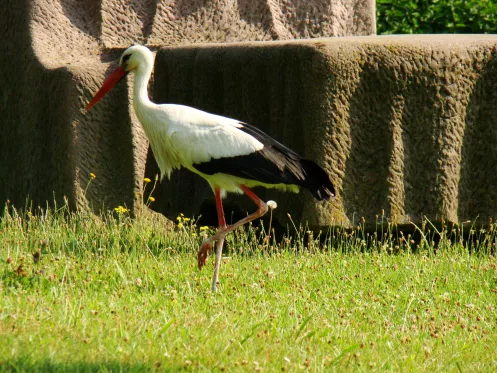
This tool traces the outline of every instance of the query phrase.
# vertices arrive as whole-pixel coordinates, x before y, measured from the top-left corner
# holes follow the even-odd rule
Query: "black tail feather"
[[[309,190],[317,200],[328,200],[335,196],[335,189],[327,173],[319,166],[314,162],[310,160],[302,159],[300,161],[305,174],[305,177],[302,183],[302,186]]]

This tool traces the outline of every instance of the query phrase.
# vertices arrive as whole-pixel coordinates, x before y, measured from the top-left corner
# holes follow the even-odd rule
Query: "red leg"
[[[264,215],[268,211],[268,207],[265,202],[261,200],[258,196],[253,193],[251,189],[241,184],[240,187],[245,194],[257,205],[257,210],[252,214],[240,220],[234,224],[224,229],[220,232],[219,232],[214,236],[222,235],[223,237],[228,233],[243,225]]]
[[[219,232],[226,229],[226,223],[222,201],[220,188],[216,188],[214,191],[219,226],[218,231]],[[208,240],[210,239],[204,241],[198,253],[198,265],[200,270],[206,263],[207,258],[212,251],[212,242],[215,240]],[[222,243],[221,245],[221,251],[222,249]]]
[[[268,207],[264,201],[263,201],[256,195],[247,187],[241,184],[240,187],[245,194],[258,206],[257,211],[250,215],[240,220],[234,224],[230,226],[225,226],[225,228],[220,230],[214,235],[204,241],[204,245],[207,244],[212,244],[212,242],[225,237],[228,233],[241,226],[247,223],[264,215],[268,211]]]
[[[216,187],[215,194],[215,198],[217,211],[219,228],[225,229],[224,228],[226,227],[226,223],[222,201],[220,189]]]

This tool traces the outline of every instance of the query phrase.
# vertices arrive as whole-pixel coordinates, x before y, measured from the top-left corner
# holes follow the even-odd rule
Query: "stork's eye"
[[[131,54],[126,54],[128,55],[124,55],[122,59],[123,64],[124,63],[128,61],[131,56]]]

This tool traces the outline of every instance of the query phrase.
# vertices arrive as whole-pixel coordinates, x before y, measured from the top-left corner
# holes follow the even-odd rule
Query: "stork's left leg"
[[[222,256],[222,252],[224,241],[224,236],[216,241],[216,251],[215,264],[213,277],[212,282],[212,291],[216,291],[217,289],[218,279]]]

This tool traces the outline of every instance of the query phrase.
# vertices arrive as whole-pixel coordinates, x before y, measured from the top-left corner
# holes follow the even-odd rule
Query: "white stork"
[[[223,245],[225,236],[234,229],[267,213],[268,206],[252,192],[250,188],[260,186],[298,192],[300,187],[306,188],[319,200],[326,200],[334,196],[334,187],[325,171],[312,161],[304,159],[257,128],[237,120],[209,113],[187,106],[172,104],[156,104],[150,101],[147,88],[154,64],[154,56],[147,47],[136,45],[125,50],[120,59],[119,67],[110,75],[85,109],[90,110],[107,92],[130,72],[134,72],[133,103],[136,114],[144,129],[161,172],[161,177],[169,176],[173,170],[183,167],[203,177],[210,185],[214,192],[217,210],[219,226],[216,234],[204,240],[198,254],[198,265],[200,270],[212,250],[212,245],[216,241],[216,255],[212,289],[216,291]],[[257,211],[230,226],[226,225],[222,201],[227,192],[244,193],[257,205]]]

